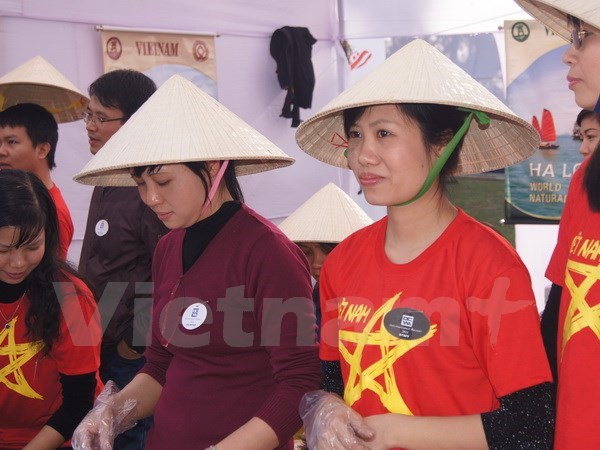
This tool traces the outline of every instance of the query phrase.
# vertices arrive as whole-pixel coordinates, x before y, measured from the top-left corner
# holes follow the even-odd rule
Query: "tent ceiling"
[[[531,18],[512,0],[368,0],[342,0],[343,32],[346,38],[364,38],[398,36],[409,36],[443,34],[465,34],[497,31],[499,26],[503,25],[503,20],[514,20]]]
[[[212,31],[230,35],[253,36],[269,36],[275,29],[285,25],[309,27],[313,35],[319,39],[328,39],[337,34],[337,25],[336,0],[141,0],[104,0],[95,2],[75,0],[0,0],[0,16],[15,16],[33,19],[109,25],[113,26],[192,31]]]
[[[33,19],[110,25],[115,26],[193,31],[214,31],[230,35],[253,36],[265,36],[281,26],[306,26],[317,39],[359,38],[488,32],[497,30],[505,18],[512,20],[529,18],[513,0],[390,0],[142,0],[104,0],[100,2],[73,0],[0,0],[0,16],[15,16]],[[218,30],[214,24],[219,24]]]

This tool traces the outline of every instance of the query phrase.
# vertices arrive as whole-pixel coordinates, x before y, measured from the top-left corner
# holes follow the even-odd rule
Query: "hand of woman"
[[[321,390],[309,392],[303,396],[300,406],[300,414],[304,422],[307,445],[310,450],[365,450],[370,448],[368,443],[374,436],[374,431],[367,425],[362,417],[348,406],[344,402],[339,396]]]
[[[135,410],[137,405],[137,401],[132,399],[128,399],[124,401],[118,400],[116,394],[120,391],[113,381],[108,381],[105,387],[96,400],[92,409],[84,418],[74,432],[71,443],[74,450],[111,450],[115,437],[119,434],[135,426],[136,422],[135,417]]]
[[[398,414],[380,414],[366,417],[365,418],[365,424],[371,428],[374,432],[373,439],[369,441],[369,446],[370,450],[385,450],[400,446],[395,444],[393,434],[403,427],[406,428],[401,421],[405,416]]]

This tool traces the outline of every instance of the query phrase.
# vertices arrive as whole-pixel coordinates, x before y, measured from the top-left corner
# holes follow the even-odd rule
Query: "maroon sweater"
[[[154,303],[151,346],[146,349],[147,363],[142,372],[150,375],[164,386],[154,414],[154,425],[148,434],[147,449],[202,449],[218,442],[254,417],[264,420],[276,433],[282,448],[292,448],[291,436],[302,426],[297,407],[303,394],[319,388],[321,379],[320,365],[315,344],[315,320],[312,302],[310,277],[305,257],[296,245],[291,242],[272,224],[244,205],[224,226],[189,270],[182,275],[182,246],[185,230],[175,230],[163,238],[157,246],[153,261]],[[189,321],[188,330],[182,324],[182,315],[192,305],[198,303],[207,314],[205,321]]]

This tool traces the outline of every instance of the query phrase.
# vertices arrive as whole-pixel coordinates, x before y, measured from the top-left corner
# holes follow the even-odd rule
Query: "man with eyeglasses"
[[[100,375],[103,382],[112,380],[122,389],[135,375],[146,361],[143,356],[150,319],[151,295],[151,266],[154,249],[160,237],[168,231],[154,213],[144,205],[135,187],[95,187],[90,204],[79,269],[91,281],[98,299],[104,331],[102,346]],[[140,72],[129,70],[116,70],[102,75],[89,86],[90,101],[83,115],[89,140],[90,151],[94,156],[121,127],[156,90],[155,82]],[[114,450],[144,449],[145,436],[152,422],[151,418],[141,420],[136,427],[120,435],[114,443]]]

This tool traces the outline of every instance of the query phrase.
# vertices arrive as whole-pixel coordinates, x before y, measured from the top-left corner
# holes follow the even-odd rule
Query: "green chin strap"
[[[469,112],[462,125],[449,142],[444,149],[430,171],[418,193],[411,199],[402,203],[393,206],[402,206],[407,205],[415,201],[425,194],[430,188],[438,176],[456,147],[458,143],[466,133],[469,128],[473,115],[480,125],[488,125],[490,122],[490,118],[486,113],[466,108],[458,107],[458,110],[462,111]]]

